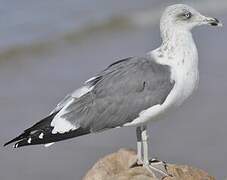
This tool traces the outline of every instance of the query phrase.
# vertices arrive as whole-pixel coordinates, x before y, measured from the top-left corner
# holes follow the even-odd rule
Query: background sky
[[[48,0],[37,1],[33,0],[0,0],[0,95],[0,113],[1,117],[0,136],[0,145],[4,143],[47,115],[66,94],[81,86],[83,82],[91,77],[111,63],[125,57],[142,55],[160,45],[159,26],[159,18],[161,13],[166,5],[182,2],[189,4],[200,10],[203,14],[216,17],[227,25],[227,1],[223,0],[177,1],[141,0],[97,0],[89,1],[79,0],[66,0],[62,1]],[[199,88],[187,102],[174,114],[164,120],[150,124],[150,144],[151,156],[157,157],[170,163],[185,164],[204,169],[219,179],[226,177],[227,145],[226,141],[227,133],[226,107],[227,107],[227,68],[226,48],[227,26],[222,28],[200,27],[192,31],[197,45],[199,54],[200,82]],[[32,146],[13,150],[11,147],[0,148],[0,180],[38,180],[42,179],[55,180],[76,180],[81,179],[90,167],[100,158],[109,153],[116,151],[120,148],[136,148],[136,141],[135,128],[121,128],[90,136],[90,135],[57,143],[49,148],[41,146]]]

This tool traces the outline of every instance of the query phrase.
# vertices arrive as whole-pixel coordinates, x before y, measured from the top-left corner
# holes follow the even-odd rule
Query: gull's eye
[[[192,17],[192,13],[189,11],[185,10],[184,12],[180,13],[177,17],[177,19],[183,20],[187,20],[191,18]]]
[[[192,17],[192,13],[191,12],[187,12],[183,15],[188,19],[190,19]]]

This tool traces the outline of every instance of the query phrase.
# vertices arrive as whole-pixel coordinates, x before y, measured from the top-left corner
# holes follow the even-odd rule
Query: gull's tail
[[[52,133],[53,127],[50,125],[52,120],[58,112],[56,112],[43,119],[31,127],[27,129],[21,134],[17,137],[4,144],[4,146],[6,146],[12,143],[17,142],[14,144],[14,148],[16,148],[24,146],[42,144],[47,144],[59,141],[64,140],[75,137],[87,134],[88,134],[91,132],[87,129],[79,128],[73,131],[66,132],[63,134],[59,134],[61,133],[54,134]]]

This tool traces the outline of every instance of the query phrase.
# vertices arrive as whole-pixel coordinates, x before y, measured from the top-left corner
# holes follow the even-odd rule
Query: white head
[[[197,11],[191,7],[187,5],[181,4],[174,4],[176,5],[172,5],[166,8],[162,16],[160,24],[161,31],[163,34],[166,30],[168,31],[172,29],[174,30],[178,29],[179,30],[184,30],[189,31],[193,28],[197,26],[204,25],[221,26],[222,24],[215,18],[208,17],[204,16]]]

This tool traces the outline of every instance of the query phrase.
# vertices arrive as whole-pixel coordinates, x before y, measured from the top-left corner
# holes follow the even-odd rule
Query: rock
[[[136,161],[136,155],[135,151],[126,149],[120,149],[118,152],[108,155],[98,161],[87,173],[83,179],[84,180],[153,180],[157,179],[155,178],[144,168],[140,166],[136,167],[131,167]],[[215,178],[211,176],[210,177],[207,173],[202,170],[187,166],[188,165],[181,165],[167,164],[167,169],[169,174],[173,175],[173,177],[167,177],[163,179],[168,180],[215,180]]]

